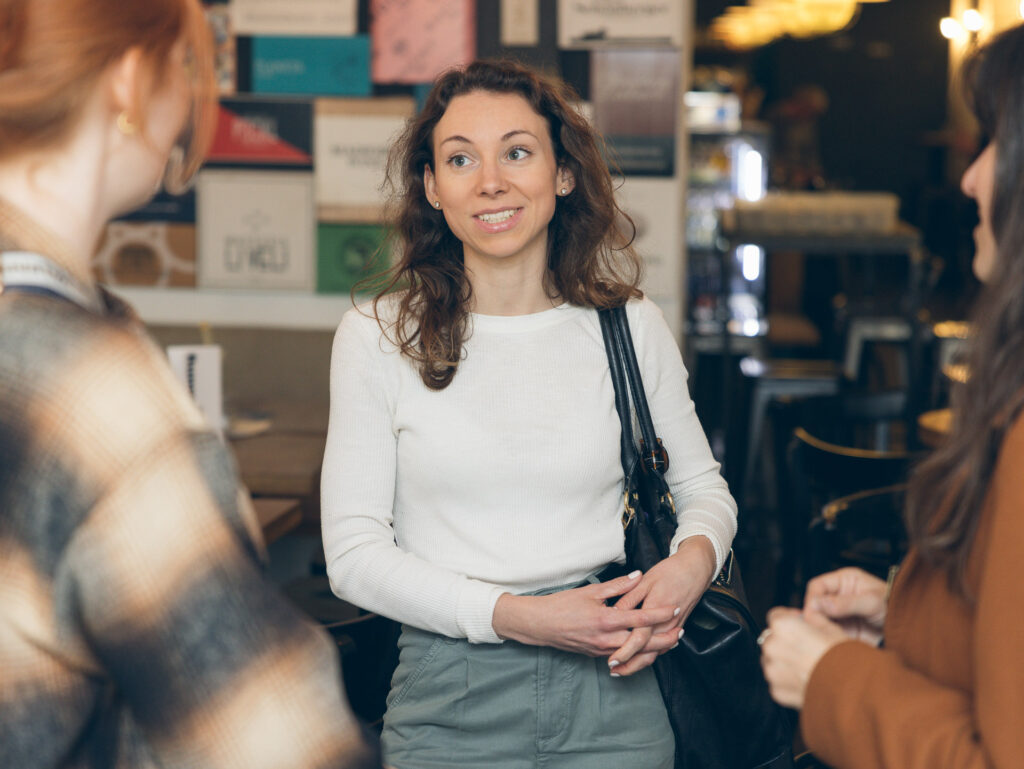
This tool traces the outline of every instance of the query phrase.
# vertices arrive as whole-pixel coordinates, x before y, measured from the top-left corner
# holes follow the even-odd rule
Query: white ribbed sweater
[[[492,610],[502,592],[521,593],[574,582],[623,557],[620,428],[597,312],[565,305],[540,313],[512,317],[473,315],[464,357],[451,384],[441,392],[426,389],[414,367],[383,336],[369,306],[347,312],[336,334],[332,356],[330,421],[322,478],[322,525],[328,572],[334,593],[352,603],[410,625],[473,642],[501,642],[492,627]],[[630,324],[655,427],[671,457],[668,475],[680,521],[673,547],[690,535],[708,536],[721,566],[736,530],[736,508],[694,412],[679,351],[657,306],[646,299],[628,304]]]

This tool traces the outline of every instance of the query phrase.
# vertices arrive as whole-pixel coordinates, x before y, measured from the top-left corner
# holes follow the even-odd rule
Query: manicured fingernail
[[[628,578],[632,580],[637,578],[641,576],[642,572],[639,570],[634,570],[634,571],[629,574],[628,573]]]
[[[612,678],[613,677],[615,678],[619,678],[622,676],[619,674],[614,672],[610,674]]]
[[[613,669],[619,665],[621,663],[617,660],[610,660],[608,663],[609,669]]]
[[[676,607],[674,611],[673,616],[674,617],[678,616],[681,612],[681,608],[680,607]]]
[[[678,641],[674,646],[669,649],[672,650],[673,650],[679,646],[679,645]]]
[[[684,629],[682,628],[680,628],[677,638],[681,639],[683,637],[684,633]]]

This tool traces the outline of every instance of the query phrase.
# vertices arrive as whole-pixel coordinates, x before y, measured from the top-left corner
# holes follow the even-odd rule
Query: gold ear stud
[[[117,127],[120,133],[125,136],[131,136],[137,133],[137,127],[133,122],[127,111],[122,111],[117,118]]]

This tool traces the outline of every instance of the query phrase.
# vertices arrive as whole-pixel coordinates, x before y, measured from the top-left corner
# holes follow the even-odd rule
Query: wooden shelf
[[[915,256],[921,245],[921,232],[907,223],[901,222],[890,232],[805,233],[801,232],[766,232],[727,226],[729,222],[724,222],[723,233],[732,244],[755,244],[769,251],[787,250],[826,254],[886,254]]]
[[[273,328],[282,329],[332,331],[336,329],[344,313],[353,306],[349,294],[318,294],[301,292],[238,290],[169,289],[114,287],[113,291],[132,305],[146,324],[161,326],[189,326],[207,323],[212,326]]]

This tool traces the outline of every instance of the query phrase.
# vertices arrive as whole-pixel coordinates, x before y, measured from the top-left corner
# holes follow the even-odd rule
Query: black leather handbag
[[[758,628],[747,606],[738,569],[730,552],[724,567],[688,617],[680,644],[674,650],[660,655],[653,665],[676,740],[675,769],[789,769],[792,765],[792,724],[786,712],[772,700],[759,663]],[[599,312],[622,428],[621,456],[625,479],[625,509],[623,518],[627,570],[647,570],[669,555],[669,545],[678,525],[672,495],[664,477],[670,459],[660,439],[656,438],[624,307]],[[634,441],[630,394],[641,434],[639,445]]]

